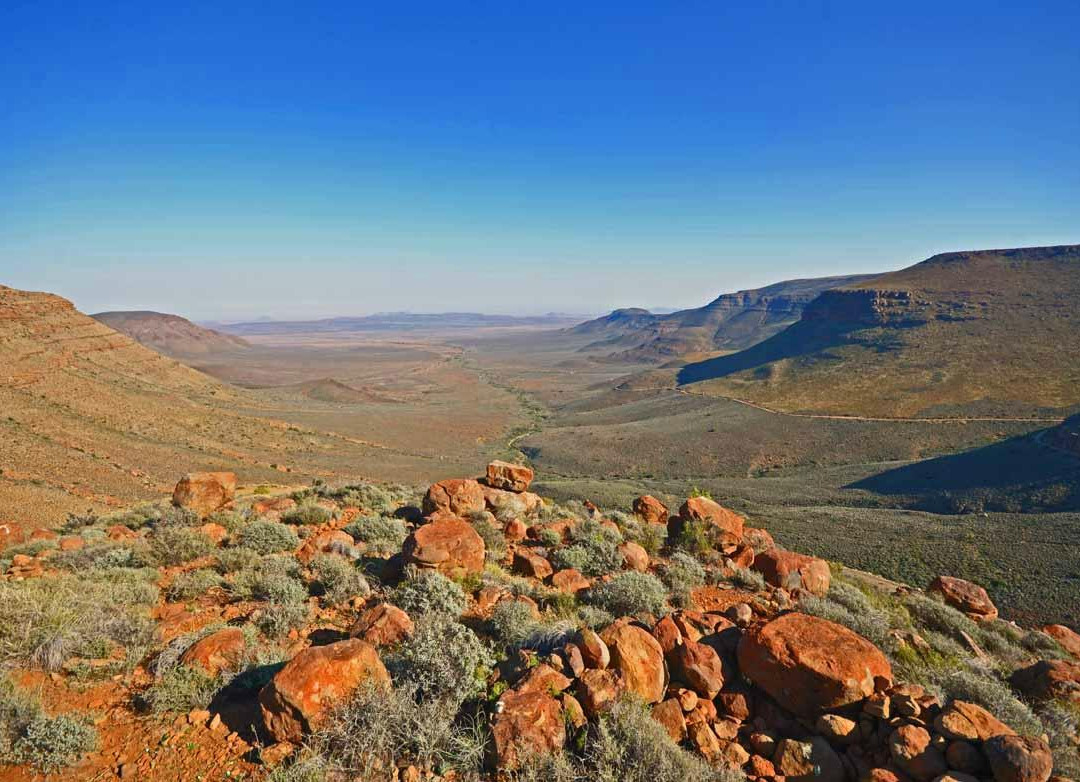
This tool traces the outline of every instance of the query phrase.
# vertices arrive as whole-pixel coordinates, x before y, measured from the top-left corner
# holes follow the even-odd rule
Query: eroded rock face
[[[222,508],[234,499],[237,482],[236,475],[231,472],[203,472],[201,473],[189,473],[178,482],[173,493],[173,501],[174,505],[192,510],[204,517]]]
[[[996,736],[987,741],[982,747],[996,782],[1045,782],[1049,779],[1053,769],[1053,759],[1049,746],[1040,739],[1030,737],[1010,736]]]
[[[504,490],[516,492],[526,492],[534,477],[534,471],[528,467],[497,460],[488,464],[486,472],[486,481],[489,486]]]
[[[703,524],[706,535],[713,544],[719,547],[735,545],[741,542],[744,528],[744,517],[705,497],[694,497],[685,501],[680,508],[679,515],[671,520],[672,531],[677,537],[688,522]]]
[[[609,669],[597,669],[591,668],[585,670],[575,682],[575,693],[586,715],[593,718],[610,709],[624,691],[624,683],[617,671]]]
[[[377,652],[371,644],[357,639],[351,639],[322,646],[309,648],[299,653],[283,667],[259,693],[260,708],[267,732],[275,741],[298,742],[315,725],[331,704],[346,697],[362,684],[369,681],[378,686],[390,686],[390,677]]]
[[[492,726],[492,733],[498,765],[506,770],[519,767],[523,755],[560,751],[565,743],[566,737],[561,703],[542,689],[531,689],[506,693],[500,700],[502,709],[497,715]]]
[[[466,516],[472,512],[477,512],[485,510],[485,498],[484,489],[478,481],[470,479],[449,479],[433,484],[427,491],[422,502],[422,509],[425,515],[444,512],[459,516]]]
[[[632,506],[633,513],[646,523],[657,524],[667,524],[670,513],[667,507],[661,502],[650,495],[643,495],[634,500]]]
[[[745,633],[739,642],[737,656],[741,673],[787,708],[803,716],[815,716],[823,711],[856,703],[874,693],[877,684],[884,686],[892,681],[892,671],[887,659],[873,644],[845,627],[823,619],[799,613],[788,613]]]
[[[611,667],[619,671],[628,690],[637,694],[647,703],[656,703],[663,699],[666,683],[666,674],[663,651],[656,639],[647,631],[622,619],[607,628],[599,635],[610,651]]]
[[[415,626],[407,613],[398,607],[387,603],[382,603],[364,611],[350,630],[350,635],[378,647],[392,645],[397,643],[412,635]]]
[[[961,579],[948,576],[938,576],[929,586],[927,591],[941,595],[947,604],[963,612],[971,618],[977,621],[989,621],[998,618],[998,610],[983,588],[971,582]]]
[[[208,635],[191,645],[180,657],[180,664],[200,668],[212,677],[224,670],[236,670],[242,662],[246,648],[245,637],[239,628],[227,627]]]
[[[481,572],[484,566],[485,546],[482,538],[468,522],[453,517],[423,524],[411,533],[405,541],[402,551],[405,560],[423,568],[436,569],[451,577],[460,577],[468,574]]]
[[[784,550],[774,548],[755,555],[752,568],[762,574],[767,583],[787,590],[802,589],[818,596],[825,596],[831,584],[831,573],[827,562],[820,559]]]

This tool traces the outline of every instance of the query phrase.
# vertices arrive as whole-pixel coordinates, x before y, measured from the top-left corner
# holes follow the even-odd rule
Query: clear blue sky
[[[7,1],[0,6],[0,284],[61,292],[86,311],[148,307],[202,318],[357,314],[381,310],[600,311],[616,306],[694,306],[724,291],[795,277],[892,269],[950,249],[1080,242],[1080,3],[664,2],[116,3]]]

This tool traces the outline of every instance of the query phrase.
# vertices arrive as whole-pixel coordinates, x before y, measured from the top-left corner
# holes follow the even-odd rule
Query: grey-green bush
[[[183,564],[209,555],[216,551],[216,546],[210,538],[198,530],[182,526],[166,526],[156,528],[150,540],[151,552],[158,563],[166,566]]]
[[[293,550],[299,546],[299,538],[293,528],[285,524],[262,520],[256,520],[242,527],[237,534],[239,545],[264,555]]]
[[[413,635],[401,643],[386,659],[386,665],[395,683],[415,685],[418,698],[444,700],[457,705],[482,692],[487,668],[494,664],[494,659],[476,635],[465,626],[444,615],[428,613],[417,620]]]
[[[305,503],[287,511],[280,517],[283,523],[295,525],[321,525],[330,521],[333,515],[329,509],[313,503]]]
[[[662,579],[672,593],[672,601],[683,608],[689,607],[691,591],[705,583],[705,571],[702,565],[692,556],[684,552],[675,552],[668,562],[662,564],[659,570]]]
[[[353,521],[343,529],[355,539],[364,543],[368,553],[379,555],[386,555],[395,553],[401,550],[402,545],[408,534],[405,525],[402,520],[386,516],[362,516]]]
[[[405,580],[390,594],[390,602],[406,611],[411,617],[426,614],[439,614],[456,617],[464,611],[467,601],[465,594],[459,585],[437,571],[419,570],[408,568]]]
[[[352,561],[333,554],[319,554],[312,559],[310,566],[314,579],[323,593],[324,600],[331,605],[339,605],[355,597],[367,597],[371,592],[371,588],[361,572],[356,567]]]
[[[626,571],[617,575],[607,582],[594,586],[585,592],[586,601],[603,609],[616,616],[648,614],[659,616],[667,613],[666,597],[667,591],[662,582],[652,574],[633,571]]]
[[[174,601],[189,600],[202,595],[214,588],[220,586],[223,582],[221,577],[215,570],[204,568],[177,574],[166,591],[167,600]]]
[[[55,771],[72,764],[97,747],[98,735],[93,726],[84,721],[67,714],[62,714],[54,717],[40,715],[27,725],[21,737],[15,742],[12,752],[12,758],[15,763],[30,764],[47,773]]]

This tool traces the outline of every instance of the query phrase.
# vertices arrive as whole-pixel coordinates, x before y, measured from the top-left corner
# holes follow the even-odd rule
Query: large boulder
[[[192,667],[198,667],[212,677],[224,670],[238,670],[245,656],[246,642],[242,631],[235,627],[226,627],[210,634],[197,641],[185,650],[180,658],[180,663]]]
[[[672,677],[683,683],[702,697],[712,700],[717,696],[724,684],[723,667],[720,657],[713,648],[703,643],[686,640],[673,647],[668,655]]]
[[[1075,632],[1067,626],[1057,624],[1042,627],[1041,630],[1052,638],[1067,652],[1075,658],[1080,659],[1080,635]]]
[[[485,510],[485,500],[484,489],[478,481],[470,479],[449,479],[433,484],[427,491],[422,502],[422,510],[427,515],[443,512],[459,516],[465,516],[472,512],[477,512]]]
[[[929,782],[948,770],[943,752],[932,744],[929,732],[920,726],[912,725],[903,725],[892,732],[889,738],[889,748],[893,761],[900,769],[919,782]]]
[[[650,495],[643,495],[634,500],[632,506],[633,513],[644,522],[654,524],[667,524],[670,515],[669,510],[664,504],[654,497]]]
[[[173,501],[174,505],[192,510],[204,517],[222,508],[234,499],[237,482],[236,474],[230,472],[203,472],[186,474],[177,484],[173,493]]]
[[[371,644],[354,638],[322,646],[312,647],[300,652],[287,663],[259,693],[259,702],[266,730],[273,740],[297,743],[315,726],[331,704],[347,697],[358,687],[368,681],[379,687],[390,685],[390,677],[376,650]]]
[[[948,738],[953,740],[984,741],[996,735],[1014,735],[1015,731],[996,718],[982,707],[972,703],[956,700],[951,703],[935,718],[934,725],[937,731]]]
[[[481,572],[484,566],[485,552],[484,541],[471,524],[461,519],[447,518],[422,525],[412,532],[405,541],[402,551],[405,560],[423,568],[436,569],[451,577],[458,577],[468,574]]]
[[[758,554],[754,558],[752,568],[761,574],[768,584],[790,590],[799,588],[818,596],[823,596],[827,593],[831,583],[831,573],[827,562],[817,558],[789,551],[774,548]]]
[[[500,700],[500,707],[492,726],[492,734],[498,767],[506,769],[516,769],[525,757],[546,753],[561,752],[566,740],[565,725],[560,702],[546,691],[535,687],[519,691],[507,692]]]
[[[1053,769],[1053,758],[1049,746],[1038,738],[1003,735],[991,738],[982,747],[996,782],[1045,782],[1049,779]]]
[[[1062,700],[1080,704],[1080,663],[1063,660],[1041,660],[1029,666],[1016,670],[1009,679],[1014,688],[1030,699],[1038,701],[1053,700]]]
[[[381,603],[364,611],[350,630],[349,634],[375,646],[389,646],[397,643],[412,635],[414,629],[414,625],[408,614],[399,607],[386,603]]]
[[[803,716],[815,716],[824,711],[843,707],[861,701],[892,681],[892,670],[885,656],[870,642],[843,626],[820,618],[799,613],[788,613],[745,633],[738,644],[737,657],[741,673],[785,707]]]
[[[617,671],[610,669],[600,669],[588,668],[577,679],[575,683],[575,693],[585,714],[590,718],[594,718],[612,707],[625,690],[625,684]]]
[[[974,583],[958,578],[947,576],[937,576],[928,587],[929,592],[939,594],[947,604],[963,612],[976,621],[990,621],[998,617],[998,610],[984,589]]]
[[[720,547],[735,545],[742,541],[745,518],[706,497],[694,497],[685,501],[680,508],[679,515],[671,520],[670,529],[674,536],[678,537],[688,523],[702,524],[706,536],[713,545]]]
[[[528,467],[497,460],[488,464],[486,472],[486,481],[489,486],[499,489],[516,492],[523,492],[527,491],[535,473]]]
[[[600,634],[610,653],[611,668],[619,671],[629,691],[637,694],[647,703],[656,703],[663,699],[666,687],[666,673],[663,650],[658,642],[648,631],[624,619],[613,623]]]

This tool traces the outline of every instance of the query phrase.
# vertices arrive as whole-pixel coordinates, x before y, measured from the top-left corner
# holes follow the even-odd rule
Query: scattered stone
[[[816,779],[820,782],[844,782],[844,768],[840,758],[824,738],[816,736],[806,741],[800,741],[788,738],[782,739],[777,745],[772,761],[777,773],[792,781],[809,782]]]
[[[633,513],[646,523],[655,524],[667,524],[670,515],[667,507],[661,502],[650,495],[643,495],[634,500],[632,506]]]
[[[594,631],[588,628],[584,628],[580,632],[579,646],[584,664],[587,668],[606,669],[610,664],[611,658],[609,649],[605,641]]]
[[[640,572],[644,572],[648,570],[650,560],[648,554],[643,547],[636,543],[630,542],[626,542],[618,545],[618,551],[623,555],[625,566],[629,569]]]
[[[585,713],[592,719],[611,708],[625,689],[622,680],[617,671],[609,669],[597,669],[591,668],[584,671],[575,683],[575,693]]]
[[[226,528],[221,525],[214,523],[205,523],[198,528],[200,532],[212,541],[216,545],[220,545],[228,535]]]
[[[701,697],[711,700],[715,698],[724,685],[724,680],[721,660],[715,651],[709,646],[691,641],[687,641],[676,646],[667,656],[673,677],[687,685]]]
[[[503,532],[505,537],[509,542],[514,543],[520,542],[526,538],[528,529],[527,525],[522,520],[514,518],[507,522],[504,526]]]
[[[998,618],[998,610],[983,588],[969,581],[949,576],[938,576],[928,587],[927,592],[939,594],[947,604],[963,612],[976,621],[989,621]]]
[[[364,611],[349,631],[349,635],[362,640],[377,647],[393,645],[412,635],[414,628],[414,624],[406,612],[398,607],[388,603],[381,603]]]
[[[553,568],[547,559],[527,549],[519,549],[514,553],[513,562],[513,568],[514,572],[524,576],[542,580],[553,574]]]
[[[576,594],[591,587],[592,583],[589,579],[583,576],[578,570],[572,568],[568,568],[554,573],[551,577],[550,582],[552,586],[560,591],[572,594]]]
[[[1016,670],[1009,679],[1014,688],[1027,697],[1035,701],[1060,700],[1080,704],[1080,663],[1063,660],[1040,660],[1030,666]]]
[[[355,540],[347,533],[342,530],[327,530],[306,539],[297,554],[297,559],[307,565],[317,554],[328,553],[353,552],[355,546]]]
[[[675,742],[680,743],[686,738],[687,728],[683,710],[678,700],[674,699],[668,699],[656,704],[652,710],[652,715],[655,720],[660,723]]]
[[[818,718],[815,727],[817,732],[834,744],[846,745],[858,740],[858,725],[855,721],[836,714],[824,714]]]
[[[187,474],[177,484],[173,493],[173,501],[174,505],[195,511],[200,517],[204,517],[222,508],[234,499],[237,482],[236,475],[231,472],[203,472]]]
[[[931,744],[931,736],[924,728],[913,725],[903,725],[892,732],[889,738],[889,749],[893,760],[901,770],[920,782],[929,782],[946,771],[947,767],[943,753]]]

